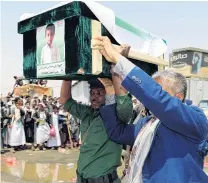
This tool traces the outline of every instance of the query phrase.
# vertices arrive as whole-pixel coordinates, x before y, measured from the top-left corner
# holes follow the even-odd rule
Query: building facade
[[[192,101],[194,105],[198,105],[201,100],[207,98],[208,98],[208,50],[205,50],[197,48],[187,47],[189,48],[175,49],[170,55],[169,64],[171,69],[184,75],[187,79],[188,88],[187,93],[187,99],[193,100]]]

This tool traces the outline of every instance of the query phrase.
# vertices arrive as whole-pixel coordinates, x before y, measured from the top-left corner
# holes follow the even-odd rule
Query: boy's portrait
[[[37,61],[38,65],[41,64],[48,64],[50,63],[64,61],[64,22],[63,20],[61,24],[59,20],[59,23],[57,22],[49,24],[45,26],[41,27],[37,30],[37,34],[36,38],[37,42]]]

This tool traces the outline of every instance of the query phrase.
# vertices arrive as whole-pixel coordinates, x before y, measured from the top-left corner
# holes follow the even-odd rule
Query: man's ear
[[[174,95],[182,101],[184,100],[184,94],[182,93],[176,93],[178,94]]]

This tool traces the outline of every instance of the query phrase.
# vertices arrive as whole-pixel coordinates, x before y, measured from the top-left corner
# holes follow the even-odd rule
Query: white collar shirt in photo
[[[41,57],[41,64],[45,64],[48,63],[61,61],[61,60],[58,48],[54,45],[51,46],[51,47],[47,44],[42,48]]]

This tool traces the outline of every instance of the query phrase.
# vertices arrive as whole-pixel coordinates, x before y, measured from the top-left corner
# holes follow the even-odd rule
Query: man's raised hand
[[[93,43],[93,47],[98,47],[100,49],[100,53],[104,56],[106,60],[112,63],[117,63],[119,59],[120,55],[121,56],[119,52],[115,49],[111,42],[109,38],[105,36],[100,36],[93,39],[96,40],[94,44]]]

